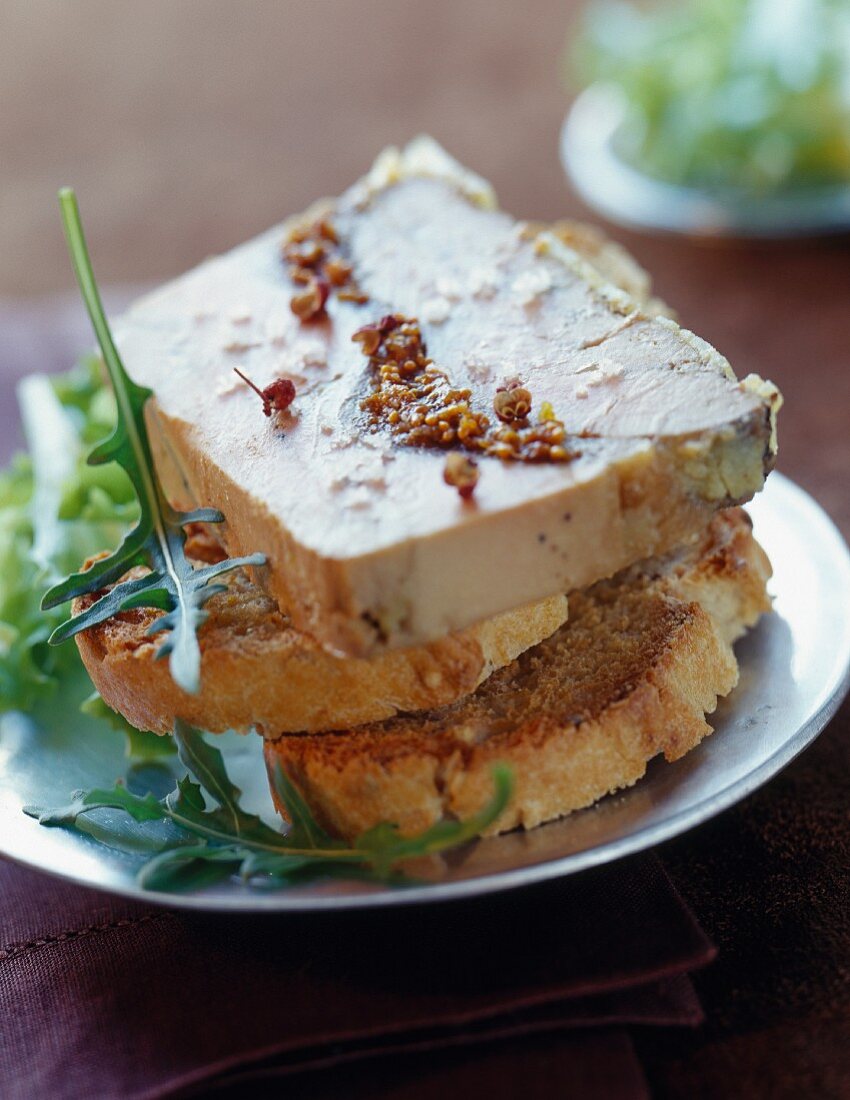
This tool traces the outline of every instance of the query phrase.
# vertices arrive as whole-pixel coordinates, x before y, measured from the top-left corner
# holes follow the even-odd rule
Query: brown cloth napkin
[[[496,1073],[490,1096],[513,1095],[497,1085],[500,1046],[521,1036],[561,1036],[559,1069],[587,1097],[645,1097],[646,1090],[625,1026],[695,1025],[703,1018],[687,972],[708,962],[715,952],[654,856],[641,856],[573,878],[458,903],[306,915],[256,916],[178,913],[100,894],[0,861],[0,1095],[10,1100],[34,1097],[146,1098],[196,1095],[218,1085],[262,1095],[260,1082],[290,1074],[287,1096],[318,1073],[351,1063],[427,1053],[433,1069],[433,1052],[476,1048],[476,1073]],[[449,1095],[445,1083],[422,1096]],[[362,1095],[380,1095],[372,1078]],[[314,1081],[309,1095],[322,1095]]]

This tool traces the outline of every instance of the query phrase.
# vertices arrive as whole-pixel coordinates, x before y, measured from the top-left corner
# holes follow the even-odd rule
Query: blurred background
[[[567,182],[559,157],[559,132],[580,77],[620,76],[632,100],[645,109],[657,167],[659,149],[676,150],[670,170],[691,175],[706,163],[677,156],[693,118],[729,118],[730,103],[738,105],[736,150],[756,145],[740,127],[754,126],[753,103],[764,106],[778,78],[786,95],[808,70],[790,62],[811,56],[828,36],[812,13],[848,12],[846,0],[677,0],[663,5],[660,19],[641,23],[632,4],[608,3],[588,28],[579,0],[301,0],[145,0],[144,5],[100,0],[3,0],[0,77],[0,316],[13,319],[4,337],[7,378],[26,369],[68,365],[74,342],[89,340],[82,311],[70,296],[68,308],[78,325],[56,364],[55,305],[41,309],[46,295],[73,288],[54,193],[64,183],[77,188],[99,279],[120,304],[130,287],[165,279],[269,227],[322,194],[335,194],[363,172],[383,145],[429,131],[460,159],[493,181],[503,205],[518,216],[546,219],[574,215],[601,220],[583,206]],[[812,440],[823,437],[824,402],[806,400],[806,367],[816,364],[833,403],[850,405],[850,375],[846,363],[850,269],[844,237],[776,244],[708,244],[608,227],[645,265],[682,320],[728,355],[740,376],[754,370],[775,379],[787,394],[781,466],[817,490],[834,514],[850,522],[850,503],[843,488],[850,444],[813,452]],[[740,64],[770,62],[761,101],[750,83],[714,89],[727,70],[729,32],[745,17],[762,28]],[[807,111],[794,117],[795,141],[835,103],[811,78]],[[850,164],[840,143],[827,151],[838,173]],[[830,59],[831,89],[850,83]],[[774,100],[781,117],[791,119],[785,99]],[[564,80],[568,55],[574,80]]]
[[[0,294],[25,294],[72,286],[55,201],[56,187],[67,182],[78,191],[101,281],[140,281],[163,278],[260,231],[323,194],[336,194],[364,171],[383,146],[426,130],[495,183],[506,208],[530,216],[555,217],[570,204],[557,155],[557,136],[566,105],[560,66],[572,6],[562,0],[536,0],[529,6],[506,0],[234,0],[146,0],[141,4],[96,0],[3,0],[0,79]]]

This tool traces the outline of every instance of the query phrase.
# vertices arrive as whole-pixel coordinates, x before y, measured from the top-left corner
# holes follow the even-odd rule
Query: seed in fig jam
[[[498,388],[494,398],[494,410],[498,418],[505,423],[512,423],[526,420],[531,410],[532,404],[532,397],[530,391],[519,383],[515,383],[508,386]]]

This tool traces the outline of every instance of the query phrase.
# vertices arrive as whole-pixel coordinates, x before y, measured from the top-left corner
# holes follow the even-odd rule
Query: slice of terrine
[[[715,510],[751,498],[774,462],[777,390],[754,376],[739,383],[725,359],[703,341],[607,282],[555,233],[522,223],[497,209],[491,189],[426,138],[382,155],[369,175],[344,194],[181,277],[140,301],[116,325],[118,343],[131,377],[155,390],[148,412],[162,474],[173,497],[220,508],[226,518],[223,534],[230,553],[265,552],[269,563],[258,578],[299,626],[336,653],[364,656],[381,648],[422,644],[511,608],[587,585],[642,558],[662,553],[704,528]]]

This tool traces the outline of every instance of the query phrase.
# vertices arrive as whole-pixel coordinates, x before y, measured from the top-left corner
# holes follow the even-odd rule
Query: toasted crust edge
[[[567,597],[557,596],[505,613],[433,643],[408,650],[389,651],[367,659],[335,657],[293,626],[268,598],[241,573],[225,579],[228,588],[207,603],[208,618],[198,634],[201,651],[201,687],[198,694],[185,693],[171,677],[167,661],[156,659],[161,636],[148,634],[160,614],[144,608],[126,612],[78,634],[76,642],[85,667],[104,701],[137,728],[169,733],[176,717],[212,732],[258,730],[274,737],[292,731],[318,731],[383,720],[398,713],[444,706],[474,691],[491,673],[554,632],[567,618]],[[215,552],[197,536],[190,548],[199,556]],[[91,596],[74,602],[75,614],[91,604]]]

